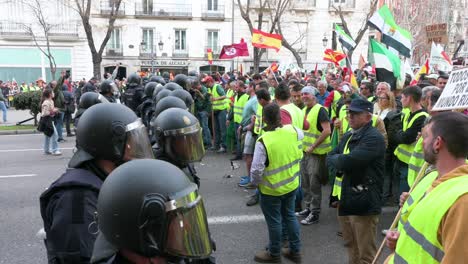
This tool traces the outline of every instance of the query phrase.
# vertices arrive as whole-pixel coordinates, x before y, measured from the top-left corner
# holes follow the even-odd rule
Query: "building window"
[[[215,30],[208,30],[207,41],[207,48],[211,48],[215,53],[218,52],[218,41],[219,31]]]
[[[218,0],[207,0],[208,4],[207,9],[209,11],[218,11]]]
[[[112,49],[121,49],[121,29],[119,28],[114,28],[111,34],[110,38],[108,42],[108,47]]]
[[[342,4],[346,3],[346,0],[333,0],[333,3],[336,4]]]
[[[175,50],[181,51],[186,50],[186,30],[184,29],[176,29],[175,32]]]
[[[153,0],[142,0],[143,4],[143,13],[146,14],[152,14],[153,10]]]
[[[154,43],[153,33],[153,29],[143,29],[142,32],[143,34],[142,39],[144,51],[151,51],[151,47],[153,47]]]

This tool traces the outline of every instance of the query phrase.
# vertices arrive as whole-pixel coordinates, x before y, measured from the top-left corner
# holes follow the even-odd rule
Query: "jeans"
[[[64,112],[59,111],[56,115],[54,120],[56,129],[58,133],[58,140],[63,140],[63,128]]]
[[[57,130],[55,126],[55,124],[53,124],[54,130],[54,132],[52,136],[51,137],[45,136],[44,147],[44,152],[47,153],[51,152],[52,153],[56,151],[58,151],[58,135]]]
[[[65,112],[64,115],[63,122],[64,122],[66,127],[67,135],[70,135],[71,133],[70,124],[72,120],[72,113],[69,112]]]
[[[0,102],[0,110],[2,111],[3,117],[3,122],[7,122],[7,108],[5,102],[1,101]]]
[[[226,124],[226,110],[222,110],[218,111],[214,111],[215,127],[215,140],[216,138],[215,146],[216,148],[220,146],[221,147],[226,149],[226,129],[227,131]]]
[[[279,256],[282,244],[282,222],[286,222],[289,243],[289,247],[292,252],[299,252],[301,246],[299,224],[295,214],[295,201],[296,191],[290,191],[292,192],[279,196],[273,196],[262,194],[260,192],[260,205],[268,227],[269,237],[269,247],[268,245],[269,253],[273,256]]]
[[[397,197],[399,197],[400,196],[402,192],[407,192],[409,191],[409,187],[407,178],[408,174],[408,164],[405,163],[396,158],[394,165],[394,174],[399,180],[399,187]]]
[[[208,124],[208,113],[205,111],[201,111],[197,113],[197,116],[200,122],[202,129],[203,142],[206,147],[210,147],[211,145],[211,135],[210,130]]]
[[[242,150],[241,137],[243,135],[238,135],[237,131],[240,125],[239,123],[234,123],[234,127],[235,131],[234,130],[236,142],[236,156],[238,157],[242,157],[243,149]]]

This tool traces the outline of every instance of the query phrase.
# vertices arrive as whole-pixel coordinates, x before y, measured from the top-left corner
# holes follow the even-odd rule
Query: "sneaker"
[[[252,206],[256,205],[259,201],[259,196],[257,195],[253,195],[246,203],[247,206]]]
[[[51,155],[53,153],[49,151],[47,151],[43,153],[45,154],[43,155]]]
[[[225,153],[226,151],[226,149],[222,147],[221,146],[217,152],[218,153]]]
[[[284,257],[290,260],[295,263],[302,263],[302,254],[299,252],[292,252],[289,247],[287,248],[283,247],[281,250],[282,253]]]
[[[259,252],[258,252],[255,254],[254,261],[261,263],[281,263],[281,256],[272,256],[267,250],[263,250]]]
[[[241,179],[241,180],[238,185],[241,187],[243,187],[247,186],[250,182],[250,177],[246,177],[248,178]]]
[[[300,221],[301,224],[306,225],[315,224],[319,222],[319,214],[312,212],[306,217],[306,218]]]
[[[258,187],[255,185],[253,185],[250,181],[247,185],[243,186],[244,188],[249,189],[255,189]]]
[[[66,140],[62,138],[63,139],[58,139],[58,142],[66,142]]]
[[[52,151],[51,155],[58,156],[63,154],[59,151],[57,150],[53,152]]]
[[[250,178],[250,176],[242,176],[240,177],[242,181],[242,179]]]
[[[311,212],[309,208],[307,208],[299,212],[296,212],[295,215],[301,217],[307,217]]]
[[[66,135],[68,136],[66,137],[72,137],[76,135],[72,133],[71,133]]]
[[[212,146],[210,146],[210,147],[206,149],[209,151],[215,151],[218,149]]]

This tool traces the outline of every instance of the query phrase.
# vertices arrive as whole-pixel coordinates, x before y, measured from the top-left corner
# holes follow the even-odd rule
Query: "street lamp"
[[[151,74],[154,74],[154,60],[156,56],[156,53],[154,49],[154,45],[152,45],[150,46],[151,70]],[[164,43],[160,40],[158,44],[159,50],[162,51],[163,49]],[[145,49],[146,52],[147,48],[147,43],[143,41],[143,42],[140,43],[141,47]]]
[[[324,37],[322,40],[323,46],[324,48],[327,47],[328,40],[325,34]]]

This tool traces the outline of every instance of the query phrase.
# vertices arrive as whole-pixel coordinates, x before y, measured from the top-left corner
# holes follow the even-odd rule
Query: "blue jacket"
[[[376,128],[372,127],[372,123],[367,124],[354,134],[350,131],[345,134],[337,147],[330,152],[327,157],[327,164],[343,174],[342,190],[339,211],[339,216],[352,215],[375,215],[381,213],[381,207],[384,171],[385,142],[383,137]],[[349,154],[342,154],[348,139]]]
[[[90,171],[82,169],[67,169],[67,171],[48,188],[40,197],[40,208],[46,234],[46,238],[45,242],[48,258],[48,263],[52,264],[71,263],[90,263],[93,248],[97,230],[97,224],[95,221],[95,212],[97,212],[97,203],[99,191],[102,184],[102,180]],[[96,226],[93,227],[93,221]]]

